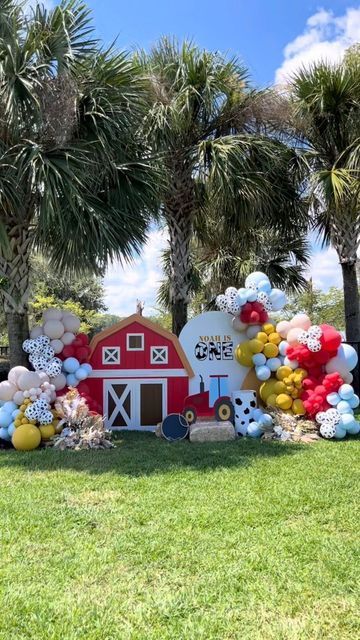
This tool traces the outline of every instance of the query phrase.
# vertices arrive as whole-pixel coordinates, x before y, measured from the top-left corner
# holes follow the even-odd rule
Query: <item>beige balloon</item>
[[[58,320],[60,321],[62,319],[63,313],[61,309],[54,308],[50,308],[43,313],[43,321],[46,322],[50,320]]]
[[[21,374],[26,372],[29,370],[25,367],[20,365],[15,367],[14,367],[9,371],[8,378],[9,382],[10,382],[16,386],[17,386],[18,379]]]
[[[9,401],[13,399],[13,397],[18,390],[16,386],[10,382],[8,381],[4,381],[0,383],[0,400],[3,401]]]
[[[80,327],[80,319],[76,316],[73,314],[68,314],[63,316],[63,322],[65,329],[66,332],[72,332],[74,333],[78,331]]]
[[[44,334],[50,338],[51,339],[60,339],[64,333],[65,329],[63,323],[59,320],[49,320],[44,324],[43,328]]]
[[[64,333],[61,339],[63,345],[69,345],[73,342],[75,338],[75,334],[71,332],[68,331]]]
[[[55,354],[58,354],[62,352],[64,345],[63,341],[59,339],[52,339],[50,343],[51,346],[54,350]]]
[[[36,388],[40,386],[42,381],[39,375],[36,372],[28,371],[20,375],[18,379],[18,386],[23,392],[32,388]]]
[[[41,325],[36,325],[31,329],[30,334],[30,338],[33,339],[37,338],[38,337],[43,334],[43,330]]]

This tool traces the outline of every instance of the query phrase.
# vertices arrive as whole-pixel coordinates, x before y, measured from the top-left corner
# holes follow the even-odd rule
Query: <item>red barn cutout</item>
[[[177,337],[157,324],[137,314],[135,314],[95,335],[90,345],[91,349],[90,360],[93,370],[86,382],[87,392],[94,402],[94,407],[105,416],[106,426],[112,429],[132,429],[153,430],[169,413],[182,413],[184,400],[189,392],[189,380],[194,374],[183,349]]]

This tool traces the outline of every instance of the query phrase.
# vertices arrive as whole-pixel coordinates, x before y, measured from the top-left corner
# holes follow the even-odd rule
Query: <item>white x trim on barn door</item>
[[[119,412],[124,421],[126,426],[130,426],[131,422],[132,406],[133,408],[132,389],[131,384],[125,386],[123,393],[119,397],[117,394],[113,386],[109,385],[107,388],[107,392],[112,398],[115,404],[115,407],[112,413],[108,419],[108,426],[111,427],[115,419],[118,416]],[[130,416],[125,409],[124,404],[130,393],[130,400],[129,404],[130,410]]]

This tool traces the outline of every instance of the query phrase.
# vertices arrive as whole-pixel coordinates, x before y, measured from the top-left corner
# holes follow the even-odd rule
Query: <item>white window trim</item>
[[[102,364],[105,365],[119,365],[120,363],[120,347],[116,346],[103,346],[102,349]],[[117,358],[110,362],[105,360],[106,355],[105,357],[106,351],[109,349],[116,349],[117,351]]]
[[[151,359],[150,357],[151,364],[160,365],[164,364],[168,364],[168,346],[162,345],[158,345],[156,346],[152,346],[150,347]],[[165,354],[165,359],[157,360],[155,359],[156,357],[153,351],[157,349],[161,349],[164,350]]]
[[[127,351],[144,351],[144,333],[128,333],[127,336]],[[129,346],[129,338],[131,337],[141,337],[142,341],[142,346],[138,348],[133,348]]]

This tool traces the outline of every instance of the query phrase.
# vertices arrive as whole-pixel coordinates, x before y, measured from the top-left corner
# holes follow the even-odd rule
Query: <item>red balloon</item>
[[[69,357],[74,357],[75,353],[75,349],[73,345],[74,343],[73,344],[65,346],[62,352],[63,358],[65,359]]]
[[[79,346],[81,347],[77,347],[75,351],[75,356],[79,361],[81,363],[85,362],[87,359],[89,355],[89,351],[90,351],[89,347],[85,346]]]
[[[75,339],[78,341],[80,341],[82,346],[85,346],[89,344],[89,340],[87,335],[84,333],[78,333]]]
[[[333,351],[337,351],[341,343],[341,335],[335,328],[331,326],[323,323],[320,327],[323,333],[320,339],[321,344],[323,349],[329,352]]]

